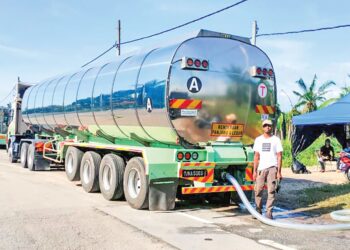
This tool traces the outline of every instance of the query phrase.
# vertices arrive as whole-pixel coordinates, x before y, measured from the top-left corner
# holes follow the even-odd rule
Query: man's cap
[[[265,124],[270,125],[272,126],[272,121],[267,119],[262,122],[262,126],[267,125]]]

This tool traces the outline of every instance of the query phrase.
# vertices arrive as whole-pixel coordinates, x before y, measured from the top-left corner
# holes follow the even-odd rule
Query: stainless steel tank
[[[39,83],[26,91],[22,103],[22,111],[25,123],[36,125],[40,125],[47,129],[74,127],[94,133],[98,132],[117,138],[131,138],[136,137],[145,141],[155,141],[168,144],[175,144],[182,140],[192,144],[220,140],[241,140],[249,145],[260,132],[261,119],[274,116],[273,111],[268,114],[257,111],[257,105],[274,108],[276,101],[276,85],[272,65],[267,55],[257,47],[250,44],[249,40],[224,34],[201,30],[194,36],[182,40],[169,46],[157,48],[132,56],[119,58],[114,62],[107,63],[99,67],[87,67],[77,72],[49,79]],[[266,93],[258,92],[261,86]],[[256,69],[265,71],[257,74]],[[199,67],[195,67],[199,60]]]

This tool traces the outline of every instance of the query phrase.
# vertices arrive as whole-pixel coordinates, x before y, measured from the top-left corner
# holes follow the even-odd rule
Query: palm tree
[[[349,94],[350,92],[350,86],[347,86],[345,83],[345,86],[341,88],[341,90],[340,94],[339,99]],[[348,74],[349,79],[350,78],[350,74]]]
[[[325,95],[328,91],[327,90],[331,85],[335,85],[335,82],[331,81],[328,81],[324,83],[316,90],[316,82],[317,78],[316,73],[309,88],[301,77],[298,81],[295,81],[302,90],[302,92],[293,91],[294,94],[299,97],[298,103],[296,104],[294,108],[297,109],[300,107],[303,107],[302,112],[303,113],[311,112],[318,109],[318,104],[319,102],[323,102],[326,100]]]

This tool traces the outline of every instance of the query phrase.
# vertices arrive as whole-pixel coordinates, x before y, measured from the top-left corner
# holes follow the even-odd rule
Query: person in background
[[[325,141],[325,145],[324,145],[320,148],[318,161],[319,161],[321,168],[320,172],[325,172],[325,161],[333,161],[335,160],[334,149],[331,145],[330,143],[330,139],[327,138]]]
[[[272,135],[272,120],[264,120],[262,123],[263,130],[263,134],[256,138],[255,140],[253,149],[255,153],[254,156],[254,161],[253,180],[256,181],[255,186],[255,196],[256,210],[262,215],[262,198],[265,182],[267,183],[268,198],[266,204],[266,217],[273,220],[272,211],[274,202],[277,184],[277,180],[281,181],[282,177],[281,171],[282,161],[282,154],[283,148],[280,139],[276,136]]]

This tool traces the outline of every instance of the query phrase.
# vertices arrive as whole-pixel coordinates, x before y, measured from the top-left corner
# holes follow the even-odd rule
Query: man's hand
[[[282,180],[283,177],[282,176],[281,172],[277,172],[277,178],[278,180]]]
[[[256,181],[257,176],[257,172],[255,170],[253,173],[253,181]]]

